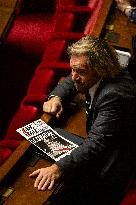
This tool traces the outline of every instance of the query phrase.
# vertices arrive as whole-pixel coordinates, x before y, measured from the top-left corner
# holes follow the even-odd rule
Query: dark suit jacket
[[[101,179],[107,180],[108,183],[120,181],[120,183],[129,178],[133,168],[133,163],[136,159],[134,150],[136,146],[136,135],[134,131],[136,119],[136,113],[135,109],[136,105],[136,86],[134,82],[127,71],[125,71],[116,78],[117,79],[102,80],[97,91],[93,100],[92,105],[90,112],[90,130],[87,139],[77,148],[69,155],[57,162],[56,162],[62,170],[69,173],[73,170],[85,167],[89,170],[90,175],[97,175]],[[68,76],[63,82],[58,84],[58,86],[54,89],[50,95],[55,95],[60,97],[64,103],[69,101],[77,92],[72,81],[71,76]]]

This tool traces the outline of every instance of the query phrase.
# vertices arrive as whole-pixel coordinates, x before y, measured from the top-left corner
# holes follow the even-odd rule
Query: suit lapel
[[[99,87],[97,89],[94,97],[92,101],[92,103],[89,110],[88,109],[88,113],[86,125],[86,126],[87,131],[88,133],[91,128],[93,121],[94,123],[95,117],[95,112],[96,114],[95,109],[95,105],[100,92],[104,84],[104,83],[103,79],[100,83]]]

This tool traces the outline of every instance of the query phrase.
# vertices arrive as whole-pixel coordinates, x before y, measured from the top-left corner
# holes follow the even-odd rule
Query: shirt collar
[[[96,91],[99,86],[102,79],[101,79],[89,89],[89,93],[91,97],[91,103],[95,95]]]

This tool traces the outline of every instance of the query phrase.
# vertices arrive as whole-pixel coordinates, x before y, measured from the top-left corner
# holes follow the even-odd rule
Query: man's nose
[[[72,71],[72,80],[77,81],[79,79],[79,75],[76,71]]]

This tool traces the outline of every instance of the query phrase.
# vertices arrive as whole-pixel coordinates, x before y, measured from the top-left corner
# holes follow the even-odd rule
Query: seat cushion
[[[51,13],[29,13],[25,15],[19,15],[14,22],[14,23],[7,38],[5,43],[10,46],[14,47],[19,52],[23,54],[26,54],[34,57],[35,56],[40,56],[42,55],[47,43],[51,36],[54,26],[54,21],[53,14]]]
[[[16,132],[16,128],[17,129],[27,124],[40,117],[41,113],[39,113],[37,108],[34,106],[21,106],[14,116],[11,121],[8,129],[4,139],[9,140],[19,140],[17,141],[23,140],[22,136],[18,133]]]
[[[12,151],[10,149],[6,148],[1,148],[0,146],[0,166],[12,153]]]

